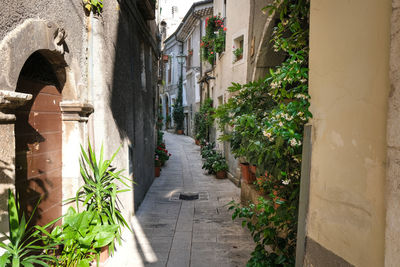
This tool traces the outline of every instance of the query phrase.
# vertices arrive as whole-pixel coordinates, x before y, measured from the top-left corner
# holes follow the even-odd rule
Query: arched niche
[[[285,57],[284,53],[275,52],[273,47],[273,43],[271,42],[271,38],[273,30],[277,23],[277,14],[273,14],[269,16],[264,25],[260,41],[256,47],[256,51],[254,63],[251,77],[252,81],[258,80],[259,79],[265,77],[266,73],[268,73],[270,68],[272,68],[280,64],[284,61]]]

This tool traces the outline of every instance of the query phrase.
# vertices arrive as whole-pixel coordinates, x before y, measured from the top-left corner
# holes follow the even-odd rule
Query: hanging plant
[[[95,13],[100,14],[102,12],[103,8],[103,0],[83,0],[83,2],[85,9],[89,11],[89,12],[93,11]]]
[[[204,37],[202,37],[201,47],[202,49],[202,58],[208,62],[213,65],[215,60],[216,54],[221,53],[225,50],[225,46],[226,32],[227,29],[224,25],[224,18],[217,16],[206,18],[206,32]]]

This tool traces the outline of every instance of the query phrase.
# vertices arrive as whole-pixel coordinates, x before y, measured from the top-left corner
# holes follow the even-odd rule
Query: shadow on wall
[[[7,205],[8,193],[7,188],[13,187],[14,183],[14,179],[12,178],[12,174],[14,170],[14,166],[11,165],[5,161],[4,161],[0,159],[0,182],[1,186],[4,190],[0,193],[0,211],[5,212],[0,215],[0,228],[2,232],[6,232],[8,229],[8,213],[6,212],[8,209]],[[0,237],[0,241],[2,241],[6,239],[3,235],[1,239]]]
[[[28,219],[40,199],[40,203],[31,221],[32,225],[38,224],[43,225],[61,216],[62,194],[61,188],[62,184],[61,176],[62,158],[62,138],[61,113],[59,105],[62,99],[61,90],[64,84],[60,83],[53,66],[41,52],[35,52],[29,57],[21,71],[18,81],[17,92],[32,94],[32,100],[25,105],[16,109],[15,136],[15,178],[15,185],[18,199],[22,209]],[[61,72],[62,77],[66,75]]]
[[[154,105],[156,92],[154,88],[155,84],[153,77],[152,65],[154,66],[152,57],[151,46],[147,41],[140,29],[143,28],[132,15],[129,10],[131,4],[120,1],[119,18],[114,20],[117,25],[117,34],[114,42],[106,41],[106,45],[114,43],[114,47],[107,47],[106,51],[115,51],[115,55],[106,55],[106,65],[113,66],[112,75],[112,84],[110,89],[110,106],[113,118],[115,122],[122,140],[128,138],[132,146],[129,150],[130,165],[132,165],[132,174],[136,183],[134,187],[134,205],[136,210],[142,201],[147,191],[151,185],[154,179],[154,170],[153,166],[154,156],[154,129],[155,122]],[[104,36],[109,39],[113,35],[107,31],[113,27],[104,28]],[[110,10],[105,10],[105,12],[115,12]],[[137,10],[135,13],[140,14]]]

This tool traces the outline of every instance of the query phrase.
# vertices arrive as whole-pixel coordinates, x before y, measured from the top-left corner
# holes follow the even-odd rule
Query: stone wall
[[[36,1],[20,2],[1,0],[0,19],[0,106],[0,135],[2,144],[0,148],[0,198],[3,204],[0,208],[0,230],[6,231],[6,188],[14,188],[15,171],[14,118],[10,107],[10,101],[22,101],[23,96],[9,97],[7,91],[15,91],[20,70],[31,53],[38,51],[44,55],[53,66],[62,87],[63,102],[61,104],[63,126],[63,146],[62,159],[63,197],[67,198],[73,195],[81,183],[79,172],[80,145],[86,146],[89,139],[98,153],[104,143],[105,158],[109,158],[116,149],[122,147],[114,163],[115,167],[126,170],[125,175],[135,179],[136,185],[133,193],[126,193],[120,198],[124,205],[124,215],[132,215],[143,199],[154,178],[154,155],[156,94],[158,45],[156,37],[157,31],[154,21],[144,19],[142,14],[133,3],[119,5],[118,1],[108,1],[101,16],[88,15],[79,1]],[[66,37],[64,41],[59,41],[58,37]]]

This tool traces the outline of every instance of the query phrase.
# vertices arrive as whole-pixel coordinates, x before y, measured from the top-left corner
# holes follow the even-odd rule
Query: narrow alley
[[[240,190],[229,179],[218,180],[212,175],[206,175],[205,171],[201,169],[202,163],[199,148],[190,137],[165,133],[166,144],[172,155],[161,174],[152,185],[132,222],[134,231],[134,238],[115,253],[113,257],[109,259],[107,266],[166,266],[181,267],[192,266],[245,266],[254,245],[249,232],[241,226],[239,221],[232,221],[230,213],[225,205],[233,199],[239,200]],[[180,192],[199,192],[199,200],[179,200]]]

